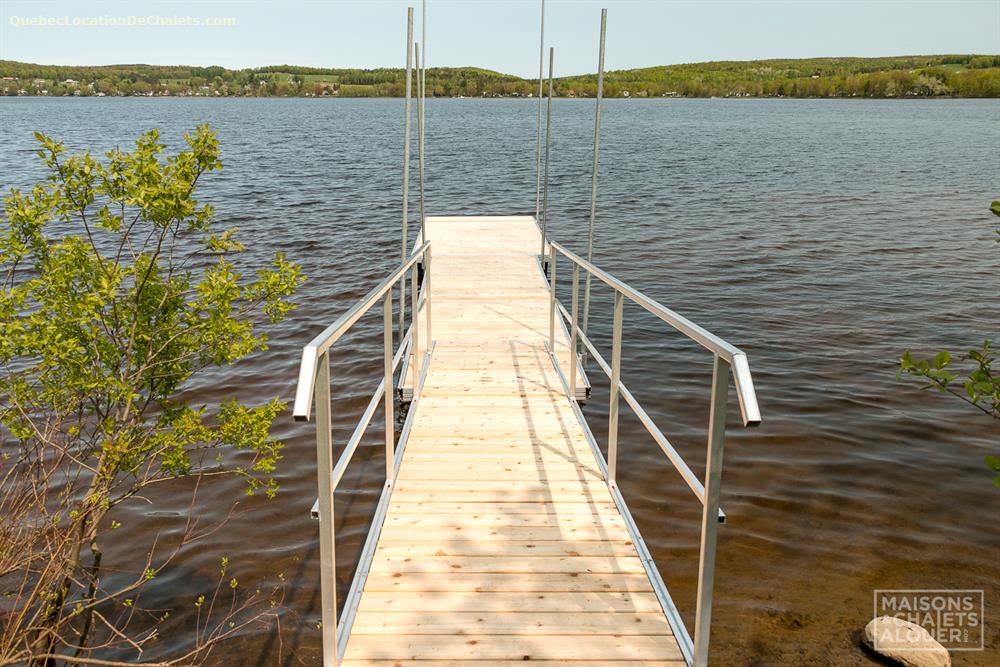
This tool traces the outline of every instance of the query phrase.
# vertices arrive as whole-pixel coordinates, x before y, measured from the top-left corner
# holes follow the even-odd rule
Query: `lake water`
[[[858,632],[871,617],[873,589],[985,589],[986,651],[956,655],[955,665],[1000,665],[1000,498],[982,458],[1000,452],[999,424],[950,397],[919,391],[919,383],[895,377],[901,351],[965,350],[986,337],[1000,338],[1000,255],[987,206],[1000,196],[1000,101],[614,100],[605,103],[595,263],[747,351],[755,377],[765,423],[745,432],[731,419],[721,499],[730,521],[720,529],[711,656],[718,665],[851,665],[871,662],[857,647]],[[164,99],[0,99],[0,187],[27,186],[42,174],[31,132],[48,132],[74,149],[124,147],[142,131],[158,127],[170,147],[178,147],[182,132],[206,121],[220,133],[225,170],[205,177],[199,197],[217,205],[220,225],[241,227],[245,266],[259,266],[277,249],[301,265],[308,278],[291,318],[271,332],[271,349],[198,381],[190,390],[193,398],[210,404],[232,394],[250,402],[293,397],[300,347],[375,284],[399,260],[402,100]],[[244,499],[240,481],[205,484],[194,507],[204,525],[224,518],[235,500],[240,506],[223,530],[181,554],[169,574],[152,582],[145,603],[175,610],[161,644],[146,659],[186,649],[196,596],[212,586],[222,554],[244,585],[286,582],[280,632],[255,627],[212,655],[217,664],[319,664],[317,526],[308,516],[315,489],[313,431],[284,415],[275,428],[286,443],[277,500]],[[533,213],[535,104],[527,100],[448,100],[431,100],[427,107],[428,214]],[[700,510],[695,500],[633,415],[621,421],[619,483],[678,606],[693,623]],[[700,474],[711,372],[711,357],[634,308],[626,308],[623,378]],[[554,103],[550,234],[580,252],[585,248],[594,102],[560,99]],[[343,599],[382,484],[381,434],[374,428],[337,495],[338,566]],[[381,327],[373,314],[334,353],[335,437],[343,444],[376,383],[381,361]],[[118,514],[125,527],[104,550],[139,562],[155,533],[166,545],[180,533],[191,484],[180,480]],[[593,373],[594,395],[584,411],[600,441],[606,433],[607,383]],[[607,347],[611,318],[610,295],[599,289],[593,311],[595,338]]]

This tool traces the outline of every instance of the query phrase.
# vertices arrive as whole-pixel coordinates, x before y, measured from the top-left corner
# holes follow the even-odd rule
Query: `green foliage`
[[[100,606],[113,601],[132,608],[142,586],[156,578],[168,560],[153,565],[154,544],[134,544],[149,559],[134,581],[109,592],[101,583],[102,535],[122,525],[107,513],[150,485],[183,475],[205,476],[227,474],[244,478],[248,495],[262,489],[270,499],[278,490],[274,475],[283,444],[269,435],[272,423],[285,406],[277,397],[261,406],[247,406],[232,398],[213,408],[193,404],[183,391],[200,372],[230,364],[268,345],[260,325],[280,322],[294,306],[290,299],[302,281],[299,268],[278,252],[269,266],[245,277],[233,255],[244,249],[233,229],[215,232],[213,208],[194,199],[201,176],[222,168],[217,137],[206,125],[184,136],[188,148],[168,157],[155,129],[140,136],[131,152],[112,150],[100,161],[89,154],[67,155],[61,142],[35,133],[48,176],[28,191],[11,190],[5,197],[0,247],[0,432],[8,432],[14,441],[1,443],[0,535],[18,536],[20,541],[0,541],[0,570],[21,584],[3,592],[18,622],[0,625],[0,663],[41,665],[62,644],[90,651],[121,641],[134,648],[157,634],[147,628],[132,639],[123,632],[133,616],[123,617],[98,644],[87,646]],[[195,653],[204,650],[228,631],[203,629]],[[225,627],[236,628],[232,615],[247,608],[232,607]],[[195,539],[190,523],[179,543]]]
[[[952,359],[948,351],[941,351],[932,359],[915,359],[908,349],[900,359],[900,372],[926,380],[923,389],[935,389],[943,393],[949,393],[965,401],[993,418],[1000,420],[1000,373],[996,373],[993,364],[996,360],[990,341],[986,339],[980,348],[970,350],[967,355],[961,357],[961,361],[971,362],[970,367],[959,376],[949,370]],[[1000,469],[996,466],[997,457],[987,456],[986,463],[994,471],[1000,473]],[[994,478],[995,485],[1000,489],[1000,474]]]
[[[826,58],[712,62],[674,65],[606,72],[605,95],[609,97],[711,96],[798,97],[864,97],[885,98],[923,96],[1000,97],[1000,56],[971,54],[869,58]],[[404,95],[405,70],[398,68],[360,69],[307,67],[280,65],[240,70],[178,66],[120,65],[94,67],[48,66],[0,60],[0,75],[15,79],[0,83],[0,94],[93,95],[341,96],[346,97],[396,97]],[[432,68],[427,71],[427,91],[430,96],[525,96],[537,94],[538,82],[475,67]],[[596,94],[596,75],[560,77],[555,83],[557,96],[590,97]]]
[[[989,340],[985,340],[980,348],[972,349],[959,360],[968,363],[968,368],[959,376],[948,369],[953,359],[947,350],[939,352],[931,359],[915,359],[909,349],[900,358],[900,372],[925,380],[924,389],[936,389],[943,393],[949,393],[961,399],[995,419],[1000,420],[1000,374],[992,367],[997,358]],[[1000,461],[996,456],[986,456],[986,464],[993,472],[1000,473]],[[993,201],[990,208],[991,212],[1000,217],[1000,201]],[[994,476],[994,484],[1000,489],[1000,474]],[[955,387],[960,384],[961,390]]]
[[[254,280],[245,280],[227,256],[244,248],[234,238],[236,230],[212,234],[213,208],[193,199],[201,175],[222,168],[216,135],[204,125],[185,137],[189,149],[167,158],[156,130],[141,135],[132,152],[110,151],[104,163],[87,154],[66,156],[61,143],[37,133],[38,154],[48,168],[48,178],[27,192],[13,190],[5,197],[5,225],[0,236],[0,263],[7,273],[0,295],[0,393],[8,399],[0,413],[0,422],[26,444],[43,438],[78,449],[81,460],[93,466],[109,497],[119,477],[146,469],[153,460],[166,475],[187,474],[207,450],[225,447],[251,452],[254,463],[237,471],[247,477],[249,490],[264,486],[272,495],[276,487],[271,477],[282,446],[267,435],[271,423],[284,404],[277,400],[255,409],[227,402],[215,415],[178,399],[177,393],[194,374],[208,367],[232,363],[254,351],[266,349],[266,338],[254,320],[280,321],[293,306],[288,299],[301,281],[299,268],[277,253],[270,268],[259,270]],[[53,423],[62,425],[55,433],[45,431]]]

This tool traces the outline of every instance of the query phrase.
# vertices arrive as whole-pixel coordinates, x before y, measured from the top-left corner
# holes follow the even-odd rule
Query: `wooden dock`
[[[351,667],[429,665],[514,665],[529,660],[554,665],[674,666],[686,664],[624,520],[615,503],[581,423],[548,350],[550,294],[538,260],[541,237],[532,217],[429,217],[424,228],[433,243],[432,309],[434,345],[422,387],[412,406],[412,423],[355,617],[349,631],[342,664]],[[566,371],[570,362],[568,338],[560,320],[556,356]],[[419,359],[429,341],[420,341]]]
[[[401,265],[303,348],[293,413],[297,421],[310,421],[315,406],[318,498],[312,512],[319,521],[323,667],[505,666],[532,660],[554,667],[593,665],[707,667],[717,530],[726,517],[719,505],[730,374],[735,386],[743,426],[759,425],[761,418],[746,353],[552,241],[544,244],[534,218],[526,216],[426,217],[423,234]],[[694,633],[688,631],[638,531],[616,482],[619,402],[625,403],[703,506]],[[620,372],[625,299],[703,347],[714,357],[703,484],[622,380]],[[337,614],[334,493],[381,403],[387,423],[394,424],[398,394],[410,403],[397,441],[394,428],[385,431],[386,480],[342,613]],[[380,302],[382,307],[383,377],[335,464],[333,458],[330,356],[336,342]],[[608,361],[579,327],[580,274],[585,273],[614,294],[611,357]],[[582,349],[611,382],[606,460],[579,409],[590,388],[577,356]],[[569,311],[558,302],[555,277],[572,275]],[[396,308],[396,290],[412,318],[405,335],[401,310]],[[549,279],[540,260],[547,255]]]

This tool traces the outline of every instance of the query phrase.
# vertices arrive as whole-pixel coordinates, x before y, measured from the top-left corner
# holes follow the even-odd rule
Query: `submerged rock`
[[[907,667],[951,667],[951,659],[948,651],[921,626],[890,616],[882,616],[869,622],[865,629],[863,640],[866,646],[876,653]]]

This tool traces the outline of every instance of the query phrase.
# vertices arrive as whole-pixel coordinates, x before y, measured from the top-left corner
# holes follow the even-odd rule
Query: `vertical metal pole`
[[[390,482],[394,475],[394,398],[393,365],[392,305],[392,290],[387,290],[383,300],[384,332],[384,395],[385,427],[386,477]]]
[[[426,71],[425,67],[426,55],[426,43],[423,42],[423,53],[418,62],[419,66],[419,73],[418,120],[419,192],[420,224],[422,229],[424,228],[425,214],[425,146],[424,134],[425,130],[426,82]],[[425,1],[423,24],[422,23],[423,38],[426,39],[426,3]]]
[[[427,36],[426,32],[427,18],[427,0],[422,0],[421,44],[424,46],[420,64],[421,70],[425,73],[422,79],[421,94],[422,98],[426,96],[426,74]]]
[[[571,325],[571,335],[569,360],[570,368],[569,375],[570,379],[569,386],[569,399],[574,401],[576,394],[577,358],[577,345],[578,329],[577,325],[578,311],[578,301],[579,267],[574,261],[572,272]]]
[[[555,328],[556,306],[556,252],[555,247],[550,245],[549,258],[550,292],[550,310],[549,333],[549,349],[554,353],[556,352],[555,345]]]
[[[418,267],[415,261],[411,268],[411,282],[412,286],[411,293],[412,317],[411,363],[413,400],[417,398],[416,394],[417,390],[420,367],[419,344],[419,308]]]
[[[426,345],[428,352],[432,343],[432,310],[431,271],[432,255],[430,246],[428,246],[425,252],[424,263],[424,279],[425,301],[426,333]]]
[[[612,374],[610,390],[608,451],[608,479],[612,482],[616,481],[616,472],[620,390],[621,386],[620,375],[623,316],[624,294],[616,289],[615,294],[613,324],[612,365]]]
[[[537,225],[539,220],[541,204],[541,170],[542,148],[541,132],[542,122],[543,78],[544,54],[544,29],[545,1],[541,0],[540,36],[539,57],[538,94],[537,122],[536,135],[536,197],[535,220]]]
[[[547,237],[548,192],[551,136],[551,117],[552,111],[553,77],[554,48],[550,48],[549,69],[547,110],[546,119],[545,160],[543,190],[542,227],[542,234],[540,255],[544,256]]]
[[[315,390],[317,465],[318,486],[321,598],[322,637],[323,667],[337,667],[338,661],[336,602],[336,574],[332,472],[332,434],[329,357],[329,353],[325,352],[319,357]]]
[[[714,364],[705,483],[705,500],[703,509],[694,644],[694,666],[706,667],[708,661],[718,523],[728,395],[729,362],[716,355]]]
[[[593,263],[593,253],[599,166],[600,148],[601,113],[602,109],[607,9],[602,9],[601,18],[597,83],[593,157],[592,170],[591,200],[587,252],[586,258],[588,262]],[[586,277],[582,329],[585,335],[588,329],[592,275],[588,272]]]
[[[413,39],[413,9],[408,7],[407,16],[407,41],[405,91],[405,119],[403,169],[402,241],[401,256],[401,262],[405,262],[406,258],[408,241],[408,217],[411,129],[411,90]],[[404,276],[400,283],[400,300],[401,304],[399,316],[399,336],[401,340],[405,330],[405,293],[406,281]]]

